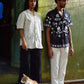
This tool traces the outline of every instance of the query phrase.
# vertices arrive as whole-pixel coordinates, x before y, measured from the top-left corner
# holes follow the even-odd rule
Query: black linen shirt
[[[72,24],[72,22],[70,16],[70,15],[67,11],[63,10],[64,11],[64,15],[63,18],[57,9],[56,7],[55,9],[49,12],[48,13],[46,17],[44,25],[46,28],[50,28],[50,39],[51,47],[58,48],[64,47],[68,47],[69,45],[69,26],[73,25]]]

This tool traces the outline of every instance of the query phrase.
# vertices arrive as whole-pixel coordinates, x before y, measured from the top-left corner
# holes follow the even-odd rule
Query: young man
[[[67,3],[67,0],[55,0],[56,4],[57,2],[57,7],[53,10],[49,12],[48,13],[46,17],[44,26],[46,27],[46,36],[48,48],[48,54],[50,58],[51,64],[51,84],[64,84],[64,79],[66,71],[66,69],[68,58],[68,49],[70,52],[70,56],[72,56],[74,51],[73,50],[72,38],[71,33],[70,27],[72,24],[70,16],[70,14],[66,11],[64,9]],[[70,44],[70,48],[69,50],[69,46]]]

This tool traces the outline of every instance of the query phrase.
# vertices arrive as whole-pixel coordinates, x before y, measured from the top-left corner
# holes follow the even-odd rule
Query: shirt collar
[[[33,15],[31,11],[28,9],[27,8],[28,14],[29,12],[32,16]],[[36,14],[35,10],[34,12],[34,16]]]
[[[62,17],[57,8],[56,6],[55,11],[57,13]],[[63,8],[64,14],[64,18],[65,16],[65,10]]]
[[[59,12],[56,6],[55,11]],[[63,11],[65,12],[64,8]]]

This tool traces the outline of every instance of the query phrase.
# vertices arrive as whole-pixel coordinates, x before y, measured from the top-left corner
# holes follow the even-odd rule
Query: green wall
[[[11,62],[11,66],[15,67],[19,67],[20,59],[19,61],[20,57],[20,50],[19,46],[20,38],[19,33],[16,28],[16,24],[17,18],[20,12],[22,12],[24,7],[24,0],[13,0],[12,3],[13,4],[12,11],[12,26],[13,24],[12,29],[13,35],[12,42],[12,46],[11,44],[12,49],[12,53]]]
[[[83,79],[84,77],[84,64],[83,66],[84,62],[84,39],[83,34],[84,30],[83,26],[84,28],[83,22],[84,24],[84,10],[83,12],[84,6],[84,0],[69,0],[67,6],[66,5],[66,10],[70,12],[73,24],[73,26],[71,26],[72,34],[74,49],[74,54],[71,58],[69,55],[69,59],[67,67],[66,75],[65,80]],[[49,62],[50,64],[49,58],[47,52],[47,47],[45,35],[45,28],[43,34],[43,39],[44,49],[42,51],[42,64],[41,62],[42,66],[41,64],[42,68],[42,77],[43,81],[50,81],[50,66]],[[19,33],[15,28],[15,27],[14,25],[13,27],[13,31],[12,46],[12,59],[11,59],[12,61],[11,62],[12,66],[19,67]],[[39,12],[41,15],[44,22],[45,17],[47,13],[47,12],[56,7],[56,5],[54,1],[55,0],[39,0]],[[24,0],[16,0],[16,2],[14,2],[15,4],[13,8],[13,22],[11,22],[15,25],[16,23],[17,18],[19,13],[23,10],[24,2]]]
[[[84,17],[83,19],[84,15],[84,10],[83,12],[84,6],[84,1],[82,0],[72,0],[74,1],[69,0],[67,5],[66,10],[70,12],[73,24],[72,28],[71,26],[72,34],[74,49],[74,54],[71,58],[69,55],[69,61],[67,66],[67,70],[65,80],[70,80],[79,79],[83,79],[84,77],[84,64],[83,66],[84,62],[83,64],[84,58],[84,51],[83,53],[84,49],[84,43],[83,45],[84,41],[83,37],[84,27],[83,29]],[[42,63],[42,73],[43,71],[42,75],[43,79],[50,79],[50,70],[49,61],[47,53],[46,46],[44,46],[44,49],[42,55],[42,60],[43,58]],[[51,10],[51,9],[56,7],[56,3],[55,5],[54,0],[46,0],[46,2],[42,0],[39,1],[40,6],[39,11],[42,15],[43,21],[45,17],[45,16],[47,12],[47,11]],[[46,44],[45,41],[45,32],[43,36],[44,45]],[[51,4],[52,2],[52,6]]]
[[[73,37],[72,35],[73,39],[74,49],[74,53],[73,57],[69,57],[69,60],[67,70],[66,79],[83,79],[84,77],[84,37],[83,36],[84,32],[83,34],[84,30],[84,24],[83,26],[84,22],[84,10],[83,12],[84,6],[84,0],[72,0],[74,1],[70,1],[70,3],[67,3],[71,6],[67,8],[70,12],[71,14],[73,25],[71,28],[72,29],[72,33]]]

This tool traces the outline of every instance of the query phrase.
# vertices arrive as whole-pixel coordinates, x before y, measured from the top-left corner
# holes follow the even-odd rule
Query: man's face
[[[61,8],[65,8],[66,5],[68,0],[58,0],[58,2],[57,2]]]

